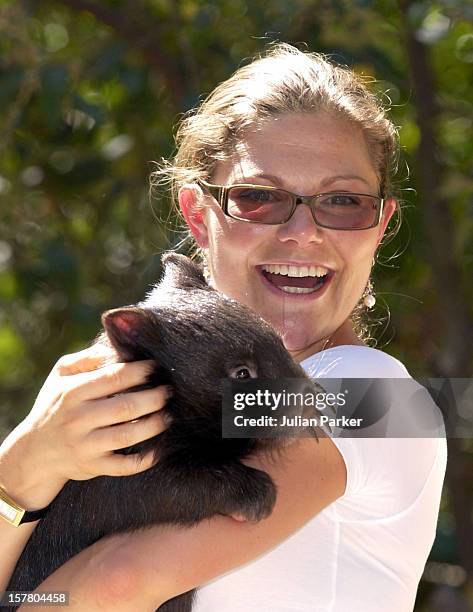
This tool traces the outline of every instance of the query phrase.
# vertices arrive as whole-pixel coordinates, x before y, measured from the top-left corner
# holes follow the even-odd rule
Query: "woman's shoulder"
[[[360,345],[345,345],[332,348],[313,355],[300,364],[311,378],[344,379],[382,379],[383,393],[373,395],[374,400],[382,399],[387,403],[373,427],[359,432],[348,430],[336,433],[330,436],[343,457],[347,471],[347,483],[345,492],[338,502],[341,511],[345,509],[344,517],[348,520],[380,519],[400,513],[425,498],[432,502],[432,508],[438,508],[445,470],[447,452],[442,415],[426,390],[410,376],[402,362],[383,351]],[[388,380],[394,378],[406,380],[393,384]]]
[[[401,361],[383,351],[362,345],[340,345],[317,353],[307,358],[300,364],[304,369],[309,377],[314,378],[326,377],[335,378],[410,378],[409,373]]]

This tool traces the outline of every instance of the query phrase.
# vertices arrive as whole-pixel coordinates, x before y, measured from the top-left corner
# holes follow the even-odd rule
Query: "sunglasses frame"
[[[315,224],[323,228],[344,231],[360,231],[376,227],[379,223],[383,212],[384,202],[384,198],[367,194],[347,192],[326,192],[309,196],[302,196],[278,187],[241,183],[226,186],[213,184],[201,179],[198,184],[205,189],[212,195],[226,215],[236,220],[251,223],[269,225],[280,225],[288,222],[293,215],[298,205],[305,204],[309,206]],[[275,223],[268,223],[235,217],[228,212],[228,195],[231,188],[254,188],[263,189],[269,191],[281,191],[291,196],[292,203],[292,207],[288,218],[283,221]],[[319,222],[316,217],[316,200],[321,197],[328,195],[352,195],[363,196],[372,198],[377,212],[375,220],[371,225],[360,228],[341,228],[328,226]]]

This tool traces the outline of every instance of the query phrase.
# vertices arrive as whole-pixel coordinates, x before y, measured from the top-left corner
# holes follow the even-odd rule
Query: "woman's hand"
[[[168,388],[163,386],[138,392],[121,393],[144,382],[152,362],[111,363],[114,356],[111,350],[101,345],[95,346],[61,358],[56,364],[45,382],[29,415],[6,439],[0,449],[0,483],[15,500],[30,510],[47,506],[69,479],[82,480],[101,475],[121,476],[133,474],[148,469],[155,462],[152,450],[144,456],[115,454],[114,450],[124,448],[152,437],[162,432],[167,427],[160,412],[169,394]]]

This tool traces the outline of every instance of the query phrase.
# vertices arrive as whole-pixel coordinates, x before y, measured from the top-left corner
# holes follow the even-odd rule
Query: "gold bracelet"
[[[50,509],[51,505],[49,505],[45,508],[33,511],[28,511],[16,502],[6,493],[2,487],[0,487],[0,516],[10,524],[17,527],[21,524],[38,520],[44,517]]]

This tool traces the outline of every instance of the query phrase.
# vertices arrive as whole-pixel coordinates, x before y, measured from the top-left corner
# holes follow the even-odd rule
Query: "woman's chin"
[[[307,316],[302,316],[298,313],[279,312],[269,311],[267,308],[259,310],[262,317],[278,332],[282,339],[286,349],[291,352],[303,351],[317,341],[318,337],[315,332],[311,327]]]
[[[309,355],[319,350],[319,339],[314,335],[307,334],[307,330],[301,329],[279,330],[285,347],[289,352],[296,355],[302,353],[306,353]]]

